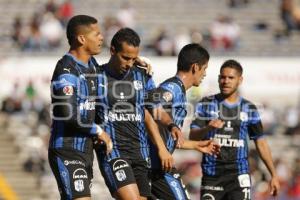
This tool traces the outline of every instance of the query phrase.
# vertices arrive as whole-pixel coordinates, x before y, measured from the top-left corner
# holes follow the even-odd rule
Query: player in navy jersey
[[[209,53],[202,47],[198,44],[188,44],[182,48],[178,56],[177,71],[175,76],[164,81],[158,88],[151,91],[148,95],[148,106],[152,108],[152,112],[159,125],[160,133],[169,152],[172,154],[176,147],[176,140],[172,137],[171,130],[175,127],[182,128],[184,120],[187,114],[186,103],[187,105],[186,95],[186,91],[193,86],[199,86],[206,73],[206,68],[208,67]],[[181,180],[180,174],[177,172],[175,166],[170,172],[166,172],[161,169],[161,163],[157,155],[157,149],[154,145],[150,145],[151,165],[152,193],[156,199],[169,199],[180,200],[189,199],[189,196]],[[192,141],[186,140],[179,147],[183,149],[193,149],[211,154],[217,152],[218,148],[211,140],[205,141]],[[160,117],[165,114],[165,110],[171,117],[174,122],[167,127],[161,124]]]
[[[99,165],[101,172],[110,191],[113,197],[117,199],[126,199],[130,200],[147,199],[151,194],[148,175],[150,163],[149,154],[148,136],[145,130],[145,124],[151,119],[151,115],[144,109],[144,97],[147,91],[155,87],[152,77],[148,75],[145,70],[137,67],[135,63],[138,58],[140,39],[136,32],[128,28],[122,28],[112,38],[110,51],[111,55],[109,62],[97,68],[98,78],[98,97],[99,101],[97,104],[97,121],[111,137],[113,144],[113,149],[111,153],[107,155],[104,154],[99,146],[95,146]],[[154,140],[160,151],[159,151],[165,169],[170,169],[173,164],[173,159],[165,147],[156,126],[148,128],[154,130],[149,133]]]
[[[93,152],[93,139],[100,140],[108,144],[107,147],[109,153],[111,149],[111,141],[108,134],[103,131],[94,121],[95,117],[95,100],[97,93],[96,63],[92,56],[100,53],[103,40],[97,20],[92,17],[84,15],[73,16],[67,26],[67,36],[70,47],[70,51],[59,60],[54,71],[51,83],[51,92],[53,115],[53,119],[49,144],[49,162],[56,179],[61,196],[61,199],[68,200],[74,199],[79,200],[90,200],[90,188],[92,176]]]
[[[198,103],[196,110],[196,117],[191,126],[190,138],[197,141],[203,137],[207,139],[215,139],[221,146],[221,150],[218,157],[205,154],[202,161],[202,167],[203,175],[201,191],[202,199],[216,199],[214,200],[224,199],[239,200],[244,199],[246,200],[251,199],[250,194],[251,183],[249,174],[248,153],[248,138],[254,141],[259,154],[269,171],[272,177],[270,182],[271,194],[276,196],[279,189],[279,183],[273,163],[271,153],[265,138],[263,136],[263,129],[259,113],[255,105],[238,94],[238,89],[241,84],[243,79],[242,74],[243,70],[241,64],[234,60],[226,60],[220,68],[219,83],[220,93],[212,96],[207,97]]]

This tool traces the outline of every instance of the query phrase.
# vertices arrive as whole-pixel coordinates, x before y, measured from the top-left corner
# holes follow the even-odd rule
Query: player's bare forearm
[[[185,140],[185,141],[181,147],[181,149],[192,150],[194,150],[197,145],[197,141],[187,140]]]
[[[274,166],[270,149],[265,139],[263,138],[262,138],[255,140],[255,142],[256,148],[261,158],[268,169],[271,175],[272,176],[276,176],[276,171]]]

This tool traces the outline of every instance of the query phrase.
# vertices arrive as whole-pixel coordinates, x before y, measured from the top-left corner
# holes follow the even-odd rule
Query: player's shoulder
[[[257,109],[257,106],[251,101],[247,99],[241,97],[241,104],[244,105],[248,105],[246,106],[250,108],[248,109]]]
[[[54,74],[59,75],[64,74],[68,74],[78,76],[79,73],[75,66],[76,64],[76,63],[70,56],[64,55],[57,63],[56,65]]]
[[[177,92],[175,91],[180,92],[181,84],[179,80],[175,77],[170,77],[172,78],[167,79],[160,84],[159,87],[172,91]]]
[[[146,68],[135,65],[134,65],[131,71],[133,72],[137,72],[141,74],[141,75],[145,77],[149,78],[153,77],[149,74],[148,75]]]
[[[213,94],[215,95],[206,96],[201,99],[200,102],[205,103],[211,103],[216,101],[218,97],[217,98],[217,94]]]

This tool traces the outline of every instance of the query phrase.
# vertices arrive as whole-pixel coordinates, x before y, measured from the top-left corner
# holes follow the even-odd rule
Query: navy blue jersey
[[[240,97],[239,101],[234,104],[230,104],[223,100],[220,95],[215,95],[205,98],[197,104],[196,111],[196,119],[191,123],[191,128],[201,128],[205,126],[213,119],[221,119],[226,123],[222,129],[216,129],[209,132],[205,135],[205,139],[215,139],[221,146],[220,156],[217,157],[204,154],[202,163],[203,173],[210,176],[220,176],[226,174],[244,174],[249,172],[248,159],[248,139],[257,139],[263,135],[263,130],[260,116],[256,107],[254,104]]]
[[[113,144],[113,150],[111,154],[107,156],[107,159],[111,159],[121,157],[127,157],[132,158],[132,157],[145,159],[149,157],[149,150],[148,137],[145,129],[144,120],[145,116],[144,107],[144,97],[147,91],[155,87],[153,79],[147,75],[144,69],[141,69],[135,66],[128,71],[121,80],[115,78],[109,74],[108,64],[106,64],[97,68],[98,78],[98,92],[99,102],[97,102],[97,121],[111,137]]]
[[[95,63],[96,62],[92,57],[87,65],[78,60],[70,54],[66,54],[63,58],[59,60],[54,71],[51,83],[51,94],[53,113],[53,118],[49,148],[53,148],[74,149],[83,152],[92,152],[92,137],[96,135],[96,124],[94,123],[95,115],[95,100],[97,93],[97,83]]]
[[[153,106],[162,106],[164,109],[171,117],[173,121],[178,127],[182,127],[185,118],[187,114],[186,105],[187,100],[186,99],[186,93],[185,88],[182,82],[178,76],[176,76],[166,80],[160,84],[158,88],[153,90],[149,93],[147,101],[149,101],[149,104],[153,103]],[[176,147],[176,143],[170,133],[167,127],[163,126],[158,123],[159,130],[162,138],[169,152],[172,154]],[[160,168],[160,161],[158,156],[156,147],[152,143],[150,147],[151,155],[151,160],[152,168]]]

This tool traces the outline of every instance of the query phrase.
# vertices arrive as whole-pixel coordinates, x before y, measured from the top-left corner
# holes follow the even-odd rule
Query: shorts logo
[[[215,200],[214,196],[211,194],[206,193],[206,194],[203,195],[201,199],[204,200]]]
[[[120,170],[115,173],[115,174],[117,178],[118,181],[124,181],[126,179],[126,175],[124,170]]]
[[[173,177],[177,179],[178,178],[181,176],[177,173],[176,173],[172,175],[174,176]]]
[[[248,174],[241,174],[243,175],[239,175],[238,178],[240,186],[240,187],[244,188],[245,187],[250,187],[251,185],[250,178]]]
[[[76,169],[73,174],[73,179],[87,179],[88,177],[87,172],[82,168],[78,168],[80,169]]]
[[[113,171],[116,171],[123,168],[129,167],[129,165],[125,160],[119,159],[115,161],[113,165]]]
[[[65,166],[72,165],[80,165],[84,166],[86,165],[82,162],[78,160],[70,160],[72,161],[68,160],[65,160],[64,163]]]
[[[133,81],[134,87],[136,90],[140,90],[144,87],[143,86],[142,82],[137,80],[138,81]]]
[[[74,91],[72,86],[64,86],[63,91],[64,94],[68,96],[69,96],[73,95]]]
[[[74,181],[74,186],[76,191],[81,192],[84,190],[84,184],[83,180],[79,179],[79,180]]]

